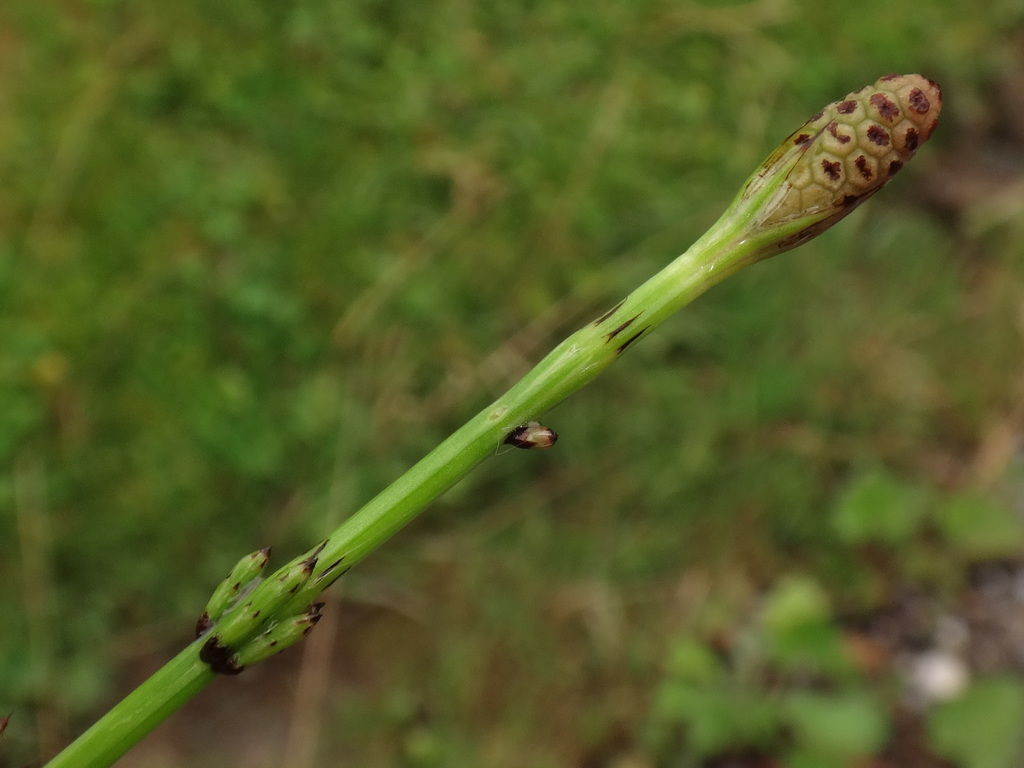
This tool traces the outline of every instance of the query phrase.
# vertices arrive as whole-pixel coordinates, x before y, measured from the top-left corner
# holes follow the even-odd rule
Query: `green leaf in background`
[[[786,697],[783,708],[799,747],[799,757],[795,755],[792,764],[820,767],[833,764],[828,759],[845,759],[868,756],[880,749],[886,737],[888,728],[888,714],[878,700],[864,692],[852,691],[835,694],[826,694],[814,692],[795,692]],[[817,762],[811,761],[811,756],[817,758]]]
[[[978,680],[962,697],[942,705],[933,713],[928,722],[928,733],[931,744],[938,753],[952,760],[961,768],[1017,768],[1024,757],[1024,729],[1024,685],[1019,680],[1006,677]]]
[[[736,680],[727,663],[717,656],[708,645],[693,637],[682,637],[675,642],[669,656],[665,681],[659,686],[652,711],[653,741],[660,744],[675,744],[681,734],[685,754],[702,757],[739,746],[763,746],[772,743],[777,735],[779,720],[773,703],[759,691],[745,687]]]
[[[777,710],[773,703],[758,692],[734,684],[707,688],[674,681],[661,686],[656,704],[656,716],[662,725],[673,724],[681,727],[685,737],[686,751],[697,756],[706,756],[730,748],[763,746],[772,743],[780,725]]]
[[[710,684],[723,678],[724,674],[723,664],[706,645],[692,638],[681,638],[673,647],[669,662],[668,674],[672,680],[691,682],[699,684]]]
[[[828,595],[817,582],[807,576],[788,576],[780,581],[766,598],[761,615],[765,648],[770,659],[784,669],[793,672],[811,672],[840,675],[850,671],[850,664],[844,649],[840,632],[832,620]]]
[[[790,575],[780,580],[766,598],[761,615],[762,623],[768,633],[780,634],[802,626],[827,622],[831,617],[828,595],[815,580],[806,576]]]
[[[797,750],[790,754],[782,764],[787,768],[848,768],[849,761],[843,758],[828,758],[814,752]]]
[[[899,544],[909,539],[916,531],[924,510],[924,495],[921,489],[905,484],[885,471],[873,471],[855,478],[841,496],[834,512],[833,521],[837,534],[846,542],[856,544],[873,541],[891,544]]]
[[[971,492],[954,496],[941,505],[936,512],[937,523],[943,535],[958,552],[966,556],[980,559],[1019,555],[1024,545],[1024,520],[1006,505],[978,492]]]

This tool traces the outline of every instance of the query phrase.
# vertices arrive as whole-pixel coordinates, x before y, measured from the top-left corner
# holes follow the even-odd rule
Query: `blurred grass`
[[[771,754],[787,765],[842,765],[906,743],[896,661],[879,671],[845,649],[863,634],[897,658],[904,646],[872,635],[876,617],[926,595],[928,611],[972,617],[971,587],[981,566],[1018,567],[1024,473],[1017,448],[1024,419],[1022,222],[1024,10],[1017,1],[835,4],[782,0],[623,3],[191,2],[161,4],[12,0],[0,15],[0,531],[0,706],[15,710],[0,765],[21,765],[58,747],[182,641],[211,587],[241,553],[270,543],[285,558],[368,498],[501,390],[562,335],[601,311],[699,235],[773,144],[818,107],[888,71],[920,71],[942,83],[948,99],[939,133],[892,187],[818,242],[729,279],[548,418],[563,439],[549,454],[498,456],[349,578],[341,594],[329,693],[317,711],[322,762],[358,765],[690,766]],[[281,765],[296,657],[209,692],[126,765]],[[710,722],[689,720],[680,684],[709,702],[709,690],[672,670],[673,649],[695,644],[725,658],[728,694]],[[821,609],[780,639],[756,618],[762,598],[803,583]],[[835,739],[814,695],[833,690],[838,721],[866,710],[865,685],[888,714]],[[1005,649],[970,662],[1019,686],[1024,658]]]

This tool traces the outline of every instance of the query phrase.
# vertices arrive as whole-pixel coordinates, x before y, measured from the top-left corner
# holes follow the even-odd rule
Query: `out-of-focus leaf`
[[[772,662],[789,671],[798,672],[809,671],[827,674],[844,674],[852,668],[846,654],[839,629],[832,622],[828,596],[817,582],[805,576],[791,576],[782,580],[769,595],[762,610],[761,619],[764,635],[765,651]]]
[[[1002,677],[979,680],[960,698],[942,705],[933,712],[928,723],[929,740],[936,751],[963,768],[1017,768],[1024,757],[1024,740],[1021,736],[1021,725],[1024,721],[1024,685],[1017,679]]]
[[[842,539],[851,543],[878,541],[890,544],[900,544],[914,534],[922,517],[924,496],[921,490],[901,482],[886,472],[874,471],[854,479],[840,498],[834,512],[833,521],[837,532]]]
[[[767,597],[761,613],[762,624],[769,633],[779,633],[789,631],[795,628],[828,621],[831,615],[828,596],[818,583],[809,577],[801,576],[790,576],[781,580]]]
[[[771,743],[779,725],[778,714],[774,704],[754,691],[733,686],[723,687],[703,687],[680,683],[669,683],[660,688],[655,710],[662,723],[674,724],[683,731],[687,751],[700,756],[709,755],[724,749],[740,746],[753,746]]]
[[[692,638],[683,638],[674,644],[669,662],[668,675],[675,680],[696,683],[708,683],[721,678],[724,671],[722,663],[706,645]]]
[[[969,557],[980,559],[1019,555],[1024,547],[1024,520],[1009,507],[980,493],[972,492],[956,496],[941,504],[937,511],[936,520],[944,536],[956,550]]]
[[[885,740],[888,728],[886,710],[874,697],[862,692],[851,692],[836,694],[824,694],[809,692],[799,692],[788,695],[783,705],[788,723],[793,730],[794,737],[803,751],[818,755],[822,758],[850,758],[867,756],[878,750]]]

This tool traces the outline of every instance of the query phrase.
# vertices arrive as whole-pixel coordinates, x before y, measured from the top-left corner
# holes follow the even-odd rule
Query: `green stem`
[[[725,217],[681,256],[635,290],[612,311],[568,337],[506,393],[475,416],[335,530],[319,549],[317,566],[307,584],[274,613],[280,617],[299,612],[333,580],[333,575],[360,561],[497,449],[512,429],[534,419],[592,380],[624,351],[672,313],[751,260],[755,246],[739,237],[743,222],[735,217]],[[211,681],[215,675],[197,655],[205,637],[186,648],[118,704],[48,764],[48,768],[98,768],[112,764],[146,734]],[[260,626],[236,612],[212,631],[223,629],[224,642],[233,648],[254,635]],[[260,586],[272,593],[278,580],[271,576]]]
[[[240,672],[243,658],[261,659],[278,638],[295,638],[319,619],[319,606],[310,606],[315,597],[350,567],[359,562],[488,456],[515,428],[536,418],[583,386],[670,315],[739,268],[802,243],[831,226],[884,184],[934,129],[942,101],[938,85],[917,75],[883,77],[872,87],[859,90],[817,114],[773,152],[747,182],[724,215],[690,249],[626,297],[619,305],[567,338],[499,399],[484,409],[344,523],[314,549],[284,566],[219,615],[227,599],[240,589],[232,575],[224,590],[216,591],[200,623],[207,633],[164,666],[55,758],[48,768],[100,768],[108,765],[212,680],[214,674],[200,653],[222,672]],[[844,177],[842,164],[826,152],[830,135],[842,146],[864,133],[870,141],[859,149],[860,174]],[[895,140],[877,120],[887,123],[898,109],[918,126]],[[235,567],[248,574],[261,559],[255,552]],[[888,146],[884,164],[866,160]],[[844,119],[856,123],[839,128]]]
[[[46,768],[80,768],[111,765],[136,743],[212,681],[216,676],[198,656],[202,641],[196,641],[188,646],[117,704],[70,745],[48,763]]]
[[[319,564],[305,593],[315,589],[316,576],[340,558],[350,567],[364,558],[493,452],[514,428],[536,418],[591,381],[627,349],[673,313],[746,263],[751,247],[734,239],[739,228],[725,225],[723,220],[678,258],[626,297],[613,311],[570,335],[502,396],[486,407],[330,534],[319,556]],[[299,604],[308,594],[302,594],[296,600]]]

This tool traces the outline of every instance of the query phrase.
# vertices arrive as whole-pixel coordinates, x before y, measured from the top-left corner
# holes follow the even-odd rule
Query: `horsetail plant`
[[[215,590],[197,624],[197,639],[151,676],[48,764],[50,768],[94,768],[110,765],[153,728],[220,674],[233,674],[297,642],[316,625],[323,604],[316,597],[504,443],[523,448],[549,448],[558,436],[535,419],[591,380],[671,314],[738,269],[794,247],[824,231],[885,185],[934,131],[942,104],[939,85],[917,74],[887,76],[816,113],[766,158],[719,220],[684,253],[610,309],[563,341],[510,389],[465,424],[313,548],[268,577],[260,578],[270,552],[262,549],[243,558]]]

